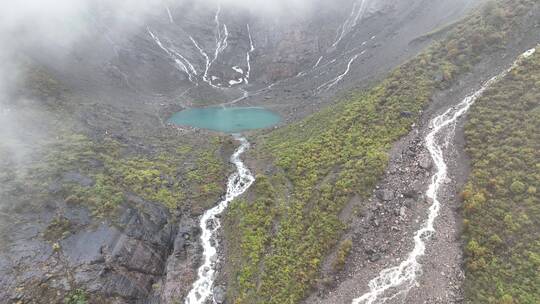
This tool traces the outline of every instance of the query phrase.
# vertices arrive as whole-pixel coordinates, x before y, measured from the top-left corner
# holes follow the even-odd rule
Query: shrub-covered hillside
[[[231,248],[231,258],[236,266],[230,275],[230,296],[237,303],[298,303],[317,280],[321,262],[326,254],[336,243],[345,226],[338,218],[339,213],[352,196],[368,197],[387,165],[388,151],[393,143],[408,132],[422,109],[438,89],[450,86],[459,75],[467,71],[484,56],[503,46],[516,28],[516,21],[528,11],[535,1],[524,0],[516,1],[503,0],[494,2],[456,24],[444,39],[397,69],[378,85],[367,92],[355,92],[338,104],[295,124],[277,131],[262,139],[267,143],[258,151],[277,165],[277,172],[257,181],[255,202],[234,205],[229,215],[231,223],[238,223],[242,233],[230,237],[239,241],[241,245]]]
[[[467,151],[472,156],[472,171],[467,186],[463,193],[466,248],[466,294],[468,302],[473,303],[533,304],[540,303],[540,56],[537,52],[491,89],[484,94],[471,109],[466,129]]]

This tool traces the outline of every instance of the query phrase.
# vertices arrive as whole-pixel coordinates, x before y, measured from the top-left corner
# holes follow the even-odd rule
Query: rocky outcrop
[[[214,301],[218,304],[224,304],[226,299],[226,295],[225,288],[221,286],[218,286],[214,288],[213,293],[214,293],[213,295]]]
[[[114,303],[128,303],[143,302],[154,292],[155,284],[166,274],[169,255],[173,249],[174,240],[179,229],[166,208],[131,195],[125,205],[120,208],[118,217],[106,221],[93,220],[85,208],[56,202],[40,212],[21,215],[17,222],[13,221],[9,227],[3,227],[2,234],[9,235],[9,239],[6,244],[10,250],[1,254],[2,268],[12,270],[2,273],[0,280],[0,302],[8,302],[14,300],[29,301],[39,299],[37,303],[56,303],[72,291],[79,288],[84,289],[92,299],[115,299]],[[43,232],[58,212],[62,212],[65,219],[72,224],[62,239],[55,241],[44,240]],[[37,225],[30,229],[29,223],[35,222],[32,218],[38,219]]]
[[[381,190],[376,191],[376,195],[380,200],[385,201],[391,201],[394,197],[394,191],[389,189],[385,189]]]
[[[182,216],[178,224],[178,230],[173,245],[173,249],[168,258],[165,268],[165,274],[155,285],[155,289],[152,297],[156,299],[155,303],[175,303],[178,299],[182,299],[186,296],[197,277],[196,268],[199,263],[200,257],[200,245],[197,237],[200,233],[200,229],[196,220],[187,216]]]
[[[259,76],[263,82],[267,82],[271,83],[279,80],[293,77],[299,73],[302,65],[313,60],[320,50],[319,41],[320,37],[316,37],[316,33],[301,29],[304,25],[299,24],[291,26],[292,30],[286,31],[279,35],[279,40],[270,48],[268,53],[266,53],[259,58],[257,63],[261,66],[265,67],[264,70],[259,70]]]

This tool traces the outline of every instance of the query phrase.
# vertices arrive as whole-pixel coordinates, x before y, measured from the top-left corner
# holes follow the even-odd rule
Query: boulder
[[[418,193],[417,189],[413,188],[411,188],[403,192],[403,196],[406,198],[415,199],[418,197]]]
[[[406,207],[404,206],[402,206],[399,211],[399,214],[401,217],[405,217],[406,215]]]
[[[366,255],[370,256],[377,253],[377,251],[373,248],[369,248],[365,249],[365,251]]]
[[[412,117],[413,115],[413,113],[409,111],[402,111],[401,113],[400,111],[400,116],[406,118]]]
[[[394,190],[384,189],[376,192],[376,196],[380,199],[384,201],[391,201],[394,197]]]
[[[225,303],[226,299],[226,295],[225,288],[221,286],[218,286],[213,289],[213,296],[215,303],[220,304],[221,304]]]
[[[380,261],[381,256],[378,254],[372,254],[374,255],[370,255],[368,258],[369,261],[373,263],[378,261],[379,259]]]
[[[407,207],[409,207],[409,208],[414,205],[416,201],[415,200],[411,198],[406,198],[408,199],[405,199],[403,204]]]
[[[427,170],[431,169],[433,162],[432,164],[432,160],[430,156],[426,154],[425,154],[421,156],[418,163],[421,168]]]

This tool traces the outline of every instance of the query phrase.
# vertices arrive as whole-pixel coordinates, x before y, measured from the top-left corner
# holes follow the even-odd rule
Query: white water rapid
[[[462,100],[459,104],[450,108],[442,114],[434,118],[430,123],[431,130],[427,135],[425,139],[426,146],[434,162],[436,171],[432,178],[426,194],[432,202],[429,210],[427,219],[414,236],[414,248],[400,265],[382,270],[377,277],[369,282],[369,292],[353,300],[352,304],[368,304],[383,303],[401,296],[405,296],[416,283],[416,279],[422,270],[419,260],[425,253],[427,239],[435,232],[434,223],[439,213],[441,203],[438,198],[441,188],[447,176],[447,166],[445,162],[443,149],[449,145],[452,137],[450,133],[453,132],[457,120],[465,114],[473,103],[492,85],[508,74],[522,60],[534,54],[535,49],[531,49],[520,56],[510,68],[485,82],[480,89]]]
[[[198,271],[198,278],[185,300],[185,304],[204,304],[214,294],[212,290],[216,272],[216,265],[219,263],[218,246],[216,235],[221,226],[219,215],[227,208],[229,203],[242,194],[252,185],[255,180],[255,178],[239,157],[249,148],[249,143],[243,136],[235,135],[235,139],[239,141],[240,145],[229,160],[236,166],[236,172],[229,177],[227,187],[227,191],[224,199],[211,209],[207,210],[200,219],[200,225],[202,233],[200,237],[203,249],[203,262]]]

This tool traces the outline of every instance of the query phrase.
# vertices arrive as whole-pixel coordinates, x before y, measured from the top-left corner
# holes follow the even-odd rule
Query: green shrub
[[[524,192],[526,187],[522,182],[518,181],[515,181],[511,184],[510,189],[514,194],[520,194]]]
[[[340,244],[340,245],[337,252],[336,257],[333,263],[333,267],[335,271],[339,271],[343,270],[346,260],[349,255],[352,248],[352,240],[348,239],[344,241]]]
[[[64,304],[87,304],[88,302],[88,298],[87,294],[84,290],[80,289],[76,289],[68,294],[68,295],[64,300]]]

